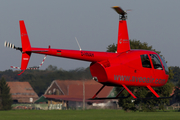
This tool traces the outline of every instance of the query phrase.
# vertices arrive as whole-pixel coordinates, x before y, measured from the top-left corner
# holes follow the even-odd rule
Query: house
[[[88,80],[84,81],[80,80],[54,80],[45,92],[43,96],[44,96],[44,98],[48,99],[48,103],[49,109],[70,109],[68,108],[74,109],[86,107],[86,109],[101,107],[115,107],[117,106],[115,102],[111,100],[88,100],[88,99],[93,97],[98,90],[102,87],[102,84],[99,83],[93,80]],[[113,87],[106,86],[98,95],[97,97],[114,97],[114,91]]]
[[[10,92],[12,96],[13,102],[14,103],[32,103],[38,99],[39,98],[38,96],[29,83],[30,82],[7,82],[7,83],[10,88]]]
[[[178,101],[177,97],[178,99],[177,95],[178,97],[178,92],[180,89],[178,86],[174,86],[176,87],[173,87],[172,94],[171,92],[170,96],[174,96],[170,99],[170,105],[173,105],[179,103],[179,99]]]

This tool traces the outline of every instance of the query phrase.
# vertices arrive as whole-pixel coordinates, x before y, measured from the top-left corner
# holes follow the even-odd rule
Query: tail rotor
[[[47,55],[46,54],[41,64],[37,67],[35,67],[27,68],[31,55],[32,51],[31,45],[29,40],[27,32],[24,21],[22,20],[19,21],[20,29],[21,41],[22,47],[17,47],[13,44],[11,43],[6,41],[4,42],[4,46],[10,48],[18,50],[20,50],[22,54],[21,61],[21,67],[19,67],[11,66],[11,68],[19,69],[23,71],[19,74],[18,75],[22,74],[25,70],[30,69],[39,69],[41,67],[45,60]],[[46,52],[45,50],[44,52]]]
[[[4,46],[7,47],[14,49],[16,49],[15,45],[11,43],[5,41]]]
[[[20,50],[22,53],[22,48],[18,47],[17,47],[13,44],[9,42],[5,41],[4,43],[4,47],[10,48],[13,49]]]

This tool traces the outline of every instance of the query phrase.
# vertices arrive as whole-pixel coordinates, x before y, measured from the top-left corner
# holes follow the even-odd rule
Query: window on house
[[[53,89],[53,93],[55,96],[56,90],[56,88]]]
[[[51,95],[52,93],[50,89],[48,92],[48,95]]]

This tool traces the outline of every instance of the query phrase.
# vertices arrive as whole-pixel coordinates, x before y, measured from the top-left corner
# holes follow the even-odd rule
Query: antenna
[[[76,37],[75,38],[80,50],[81,52],[81,48],[78,41]]]

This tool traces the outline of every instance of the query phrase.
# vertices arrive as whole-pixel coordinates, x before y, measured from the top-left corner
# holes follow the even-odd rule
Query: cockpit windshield
[[[150,56],[155,70],[156,69],[163,70],[163,68],[160,61],[158,56],[155,54],[150,54]]]
[[[163,66],[164,66],[164,68],[167,75],[169,73],[169,71],[166,63],[163,58],[159,55],[160,56],[160,59],[159,58],[156,54],[150,54],[151,58],[154,67],[154,69],[159,69],[159,70],[163,70]],[[161,64],[160,59],[161,59],[162,62],[162,64]],[[162,65],[163,64],[163,65]]]
[[[144,55],[140,55],[142,64],[142,67],[147,68],[152,68],[152,64],[151,66],[150,59],[151,59],[154,69],[161,70],[163,70],[163,66],[167,75],[169,74],[169,70],[166,63],[163,58],[159,55],[159,57],[158,56],[157,54],[149,54],[150,58],[149,58],[147,54],[142,54]],[[161,59],[161,61],[159,60]],[[162,61],[162,63],[160,62]],[[159,58],[160,57],[160,59]]]
[[[163,64],[163,65],[165,69],[165,71],[167,75],[169,74],[169,70],[167,65],[163,58],[159,55]]]

